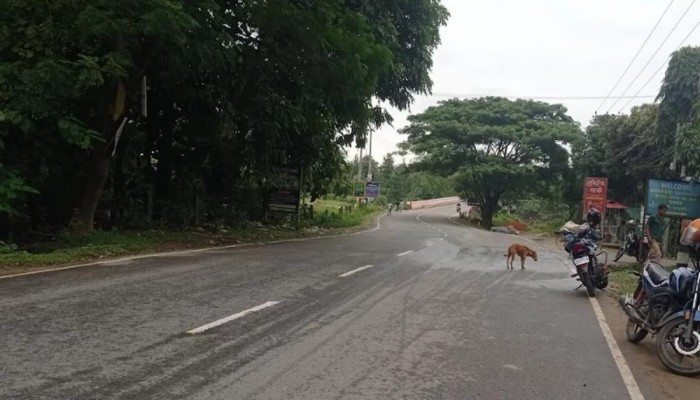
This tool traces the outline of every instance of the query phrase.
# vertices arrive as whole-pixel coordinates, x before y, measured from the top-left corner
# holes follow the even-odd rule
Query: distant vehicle
[[[467,218],[470,212],[471,206],[466,199],[459,199],[461,200],[457,203],[456,210],[459,216],[459,218]]]

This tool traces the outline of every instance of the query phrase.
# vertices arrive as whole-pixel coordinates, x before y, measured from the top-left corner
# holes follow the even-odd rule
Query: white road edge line
[[[434,245],[434,243],[432,242],[427,242],[426,245],[426,247]]]
[[[617,367],[629,394],[631,400],[644,400],[644,397],[617,343],[605,319],[604,315],[596,298],[589,297],[590,302],[594,310],[597,319]]]
[[[350,271],[344,273],[338,276],[341,277],[346,277],[356,273],[373,267],[373,265],[365,265],[367,266],[360,267]]]
[[[609,349],[622,378],[631,400],[645,400],[645,399],[616,341],[607,322],[597,299],[598,298],[588,297],[594,311],[598,323],[601,329]],[[572,273],[578,272],[569,263],[561,261]]]
[[[409,254],[413,252],[413,250],[409,250],[398,254],[396,255],[399,257]]]
[[[249,314],[271,307],[280,303],[279,301],[270,301],[238,313],[229,316],[212,322],[190,330],[186,331],[186,333],[192,335],[201,333],[234,320],[239,319]]]

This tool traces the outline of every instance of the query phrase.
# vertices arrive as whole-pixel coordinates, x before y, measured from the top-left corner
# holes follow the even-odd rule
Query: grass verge
[[[192,230],[180,231],[157,230],[139,231],[99,231],[84,235],[60,235],[51,242],[42,243],[15,251],[0,252],[0,276],[57,266],[105,260],[132,255],[251,243],[263,243],[273,241],[306,237],[329,236],[363,230],[370,227],[380,211],[369,208],[342,215],[326,212],[316,215],[313,220],[298,229],[287,227],[276,227],[251,224],[243,228],[208,231],[196,231]]]
[[[634,292],[640,279],[632,273],[638,270],[638,264],[621,264],[619,265],[611,266],[609,278],[610,282],[608,291],[613,297],[617,297]]]

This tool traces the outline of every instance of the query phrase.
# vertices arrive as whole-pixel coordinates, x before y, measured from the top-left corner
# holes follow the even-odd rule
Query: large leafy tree
[[[332,180],[345,171],[342,146],[364,141],[367,130],[390,119],[387,112],[374,104],[377,99],[403,109],[409,106],[413,94],[429,92],[431,56],[439,41],[439,27],[445,23],[448,12],[435,0],[385,2],[338,0],[310,3],[304,0],[237,1],[223,0],[67,1],[3,0],[0,33],[0,149],[3,145],[0,173],[16,178],[2,190],[33,221],[45,221],[60,227],[76,206],[81,228],[91,230],[99,207],[117,210],[131,207],[143,213],[153,190],[157,204],[164,204],[161,216],[173,215],[169,207],[208,195],[224,196],[238,208],[245,207],[251,186],[263,192],[275,170],[283,164],[303,164],[308,191],[317,197],[327,191]],[[148,78],[148,118],[140,117],[143,76]],[[30,193],[32,187],[42,193],[18,205],[21,193]],[[129,119],[120,136],[116,134],[125,118]]]
[[[646,182],[649,178],[663,177],[669,161],[664,150],[663,140],[656,125],[659,105],[646,104],[633,108],[629,115],[601,115],[594,118],[584,132],[584,139],[572,147],[574,170],[577,174],[576,182],[580,184],[586,176],[600,176],[609,178],[608,197],[620,201],[635,204],[643,201]]]
[[[659,156],[664,158],[667,167],[674,159],[677,163],[675,178],[680,171],[679,165],[686,165],[688,175],[695,177],[700,176],[700,166],[697,155],[700,150],[700,122],[698,115],[700,96],[700,47],[684,47],[673,54],[668,66],[658,97],[659,101],[657,152]]]
[[[505,196],[513,196],[530,192],[542,182],[558,177],[569,165],[569,155],[564,145],[578,140],[580,133],[578,126],[566,113],[566,109],[562,106],[527,100],[509,100],[504,98],[491,97],[477,99],[444,101],[420,114],[409,116],[410,125],[401,131],[407,135],[411,151],[418,156],[418,165],[445,175],[454,175],[458,193],[480,202],[484,225],[490,227],[500,200]]]
[[[666,150],[671,155],[677,127],[693,121],[696,117],[695,105],[700,97],[700,47],[684,47],[674,53],[669,62],[661,88],[657,98],[659,102],[658,129],[663,140],[664,148],[659,150]]]

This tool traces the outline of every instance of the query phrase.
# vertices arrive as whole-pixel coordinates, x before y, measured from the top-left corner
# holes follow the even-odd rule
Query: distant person
[[[388,207],[388,215],[391,215],[392,214],[393,204],[389,204]]]
[[[395,204],[395,208],[397,212],[400,212],[401,210],[401,203],[402,202],[398,201]]]
[[[649,218],[646,225],[646,234],[649,241],[649,260],[658,261],[663,257],[663,250],[661,244],[668,225],[664,221],[668,208],[665,204],[660,204],[658,207],[657,213]]]

